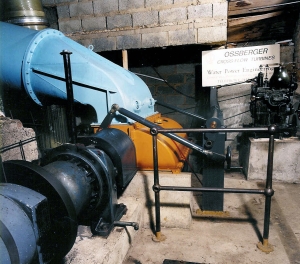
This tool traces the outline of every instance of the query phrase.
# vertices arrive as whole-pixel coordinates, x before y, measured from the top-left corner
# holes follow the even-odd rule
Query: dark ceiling
[[[295,27],[299,17],[300,9],[300,1],[282,0],[270,0],[266,1],[260,0],[230,0],[228,4],[228,19],[227,42],[230,43],[235,43],[268,40],[281,41],[289,39],[293,39],[293,35],[295,34]]]

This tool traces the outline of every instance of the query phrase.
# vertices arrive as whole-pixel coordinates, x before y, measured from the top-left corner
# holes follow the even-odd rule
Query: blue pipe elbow
[[[70,56],[73,84],[74,101],[86,105],[90,105],[95,109],[97,116],[97,122],[101,123],[113,104],[117,104],[145,118],[154,114],[154,100],[146,84],[136,75],[115,64],[67,37],[59,31],[52,29],[45,29],[41,31],[37,31],[6,23],[0,21],[0,40],[1,47],[0,54],[1,58],[0,71],[0,80],[1,86],[11,89],[21,90],[24,89],[34,102],[40,105],[46,105],[51,104],[51,99],[67,99],[64,71],[63,58],[60,54],[64,49],[72,52],[71,58]],[[112,123],[120,123],[114,119]],[[132,122],[132,120],[127,120],[127,122]]]

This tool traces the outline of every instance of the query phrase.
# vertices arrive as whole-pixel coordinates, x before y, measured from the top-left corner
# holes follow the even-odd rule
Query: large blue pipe
[[[47,104],[50,98],[62,99],[66,100],[66,88],[64,71],[63,58],[60,53],[64,50],[72,51],[71,60],[71,64],[74,94],[74,100],[82,104],[90,105],[95,109],[97,116],[97,122],[100,124],[113,104],[115,103],[143,117],[146,117],[154,114],[154,101],[148,87],[139,77],[132,73],[102,57],[91,50],[68,38],[62,33],[53,29],[45,29],[41,31],[37,31],[6,23],[0,21],[0,83],[2,88],[6,88],[18,90],[25,90],[35,103],[42,105]],[[118,123],[114,119],[113,123]]]

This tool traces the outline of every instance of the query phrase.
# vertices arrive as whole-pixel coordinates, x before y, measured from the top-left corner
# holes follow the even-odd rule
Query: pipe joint
[[[264,191],[265,196],[270,197],[272,197],[274,194],[275,193],[273,189],[271,188],[266,188]]]
[[[155,193],[158,193],[160,190],[160,185],[158,184],[154,184],[152,188]]]
[[[274,125],[270,125],[268,128],[268,131],[270,135],[273,135],[278,132],[278,127],[277,126],[273,124]]]
[[[154,136],[158,134],[158,129],[156,127],[152,127],[150,130],[150,134]]]

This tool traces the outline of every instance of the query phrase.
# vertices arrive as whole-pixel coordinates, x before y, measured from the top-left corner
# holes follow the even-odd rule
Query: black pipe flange
[[[78,228],[76,212],[72,201],[69,194],[58,179],[54,177],[51,173],[39,166],[27,161],[19,160],[12,160],[10,161],[3,162],[3,166],[5,173],[7,182],[17,184],[31,189],[47,197],[51,222],[51,237],[48,238],[50,242],[49,252],[45,252],[45,254],[54,256],[52,258],[58,261],[64,257],[70,250],[75,242],[77,234],[77,226]]]

